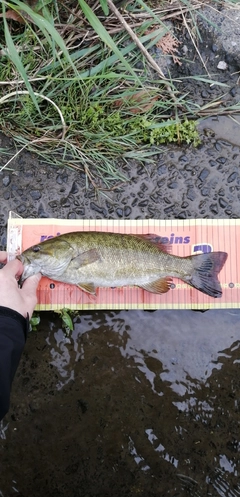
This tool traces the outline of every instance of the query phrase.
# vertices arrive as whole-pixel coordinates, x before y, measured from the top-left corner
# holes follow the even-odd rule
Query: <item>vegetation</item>
[[[68,336],[69,336],[73,330],[74,329],[73,318],[77,313],[77,311],[71,311],[70,309],[64,308],[59,311],[55,311],[60,317],[62,321],[62,327],[67,337]]]
[[[40,317],[39,313],[38,313],[35,311],[32,316],[29,323],[29,327],[30,331],[37,331],[38,327],[40,323]]]
[[[66,336],[70,335],[74,328],[73,318],[78,314],[78,311],[73,311],[69,309],[65,308],[62,309],[54,312],[60,317],[61,321],[62,327]],[[41,320],[40,315],[37,311],[34,311],[29,323],[30,327],[30,331],[34,331],[32,332],[38,331]]]
[[[168,17],[183,15],[188,10],[192,17],[197,5],[194,1],[190,5],[186,0],[174,5],[161,2],[161,8],[155,5],[155,0],[146,4],[141,0],[127,1],[124,9],[118,8],[109,0],[99,0],[92,5],[84,0],[30,0],[26,2],[1,0],[0,49],[0,123],[3,131],[14,138],[17,145],[35,152],[46,162],[85,171],[87,179],[97,187],[111,187],[115,182],[125,180],[118,164],[133,158],[143,161],[149,160],[152,153],[150,145],[184,141],[198,145],[199,139],[196,129],[197,106],[178,93],[171,78],[166,77],[149,52],[159,50],[167,57],[172,56],[175,62],[179,63],[177,55],[178,42],[165,23]]]

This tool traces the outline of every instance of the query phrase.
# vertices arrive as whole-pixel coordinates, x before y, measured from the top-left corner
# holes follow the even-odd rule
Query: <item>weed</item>
[[[39,312],[38,314],[35,310],[29,322],[29,325],[30,331],[37,331],[38,327],[40,323],[40,317]]]
[[[117,181],[125,180],[119,165],[131,156],[143,161],[148,160],[151,146],[183,141],[197,145],[199,141],[195,123],[199,109],[177,93],[174,82],[164,76],[161,69],[157,71],[149,51],[157,42],[161,47],[161,41],[169,29],[164,23],[166,9],[151,8],[141,0],[127,2],[125,10],[117,13],[126,25],[126,30],[110,10],[115,8],[110,0],[99,0],[94,7],[82,0],[62,3],[49,0],[41,0],[28,4],[17,0],[13,3],[3,0],[0,29],[0,124],[3,131],[12,136],[18,146],[29,149],[45,161],[54,165],[65,166],[85,171],[87,180],[93,182],[96,187],[110,187]],[[180,12],[191,11],[191,6],[184,0]],[[193,11],[197,4],[192,4]]]
[[[74,328],[73,322],[73,318],[77,313],[77,311],[73,311],[69,309],[65,308],[64,308],[59,311],[55,311],[60,317],[62,321],[62,325],[64,332],[68,337],[73,330]]]

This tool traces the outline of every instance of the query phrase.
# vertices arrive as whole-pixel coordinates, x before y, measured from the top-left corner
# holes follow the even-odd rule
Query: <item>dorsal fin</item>
[[[166,253],[170,253],[172,249],[171,245],[168,243],[163,243],[163,237],[160,236],[155,234],[136,234],[138,235],[133,235],[137,237],[145,240],[156,245],[161,251]]]
[[[92,283],[83,283],[85,284],[78,283],[77,286],[84,291],[91,294],[96,296],[96,288],[94,284]]]

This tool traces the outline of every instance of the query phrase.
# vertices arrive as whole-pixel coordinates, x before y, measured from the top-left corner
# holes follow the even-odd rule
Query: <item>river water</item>
[[[240,438],[239,434],[240,390],[239,359],[240,337],[240,310],[210,310],[205,312],[183,311],[130,311],[82,313],[74,317],[74,330],[69,337],[63,332],[60,321],[53,313],[42,313],[39,330],[30,334],[14,384],[11,410],[1,425],[0,451],[1,459],[1,495],[7,497],[15,495],[24,497],[41,496],[141,496],[233,496],[240,496],[239,471]]]

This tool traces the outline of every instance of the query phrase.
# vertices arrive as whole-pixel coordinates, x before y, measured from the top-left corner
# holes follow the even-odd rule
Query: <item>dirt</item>
[[[201,312],[188,311],[132,311],[83,313],[74,317],[74,331],[71,337],[65,337],[59,318],[51,313],[42,313],[38,331],[30,333],[14,382],[9,413],[0,425],[0,496],[41,497],[169,496],[173,497],[240,496],[239,475],[239,347],[240,341],[239,310]],[[240,192],[238,123],[215,116],[213,120],[201,123],[202,144],[197,148],[190,146],[164,148],[156,153],[153,162],[143,166],[132,161],[123,171],[128,181],[115,190],[98,195],[91,184],[86,191],[85,175],[66,169],[55,169],[43,163],[24,151],[11,164],[11,170],[5,168],[0,174],[0,245],[6,247],[6,226],[9,209],[25,217],[92,218],[138,219],[147,218],[240,218],[239,198]],[[196,104],[206,103],[214,96],[232,104],[239,101],[238,58],[232,56],[228,59],[222,45],[216,43],[216,33],[207,31],[202,23],[203,40],[199,48],[208,70],[220,82],[228,84],[228,88],[190,80],[188,76],[205,73],[185,31],[181,34],[183,45],[187,45],[188,61],[174,69],[180,78],[187,77],[179,87],[179,92],[194,91]],[[8,138],[1,136],[1,147],[15,150]],[[219,58],[227,61],[228,67],[225,72],[217,69]],[[3,166],[8,160],[3,154],[0,160]]]

